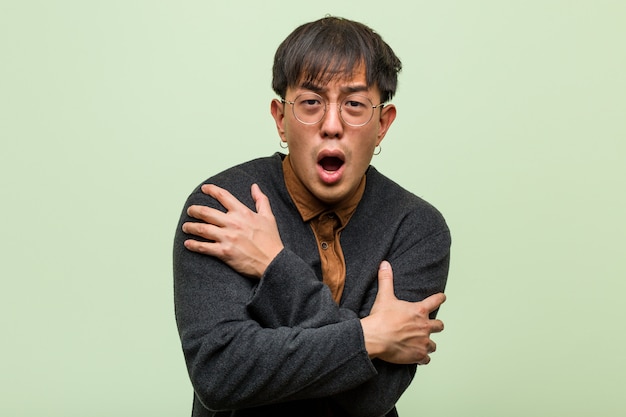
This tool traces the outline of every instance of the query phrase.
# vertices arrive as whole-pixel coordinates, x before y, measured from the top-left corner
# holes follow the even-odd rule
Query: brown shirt
[[[288,155],[283,162],[283,170],[286,187],[304,222],[308,222],[312,228],[317,241],[321,262],[323,281],[331,290],[334,299],[338,304],[341,298],[344,286],[346,271],[345,261],[340,244],[340,238],[341,232],[346,226],[362,197],[365,187],[365,175],[362,179],[356,190],[348,200],[336,206],[329,206],[323,203],[312,194],[308,190],[297,177],[292,168]]]

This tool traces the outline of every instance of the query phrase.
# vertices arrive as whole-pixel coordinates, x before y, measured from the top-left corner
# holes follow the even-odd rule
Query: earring
[[[282,140],[279,142],[279,146],[283,149],[287,149],[288,147],[288,143],[282,141]]]
[[[379,145],[378,144],[375,148],[373,155],[379,155],[381,153],[382,149],[383,148]],[[377,151],[376,149],[377,147]]]

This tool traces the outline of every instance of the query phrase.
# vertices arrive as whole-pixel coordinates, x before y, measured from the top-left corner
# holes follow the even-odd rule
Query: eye
[[[306,108],[319,107],[323,106],[323,103],[322,98],[314,94],[304,94],[300,96],[299,96],[297,100],[297,105]]]
[[[371,106],[369,105],[369,101],[365,96],[350,96],[345,99],[342,104],[342,108],[346,115],[351,115],[356,117],[360,117],[361,115],[366,113]]]
[[[301,104],[307,106],[312,106],[319,105],[321,104],[319,100],[315,99],[307,99],[301,101]]]
[[[343,103],[343,107],[347,109],[354,110],[365,110],[368,106],[368,100],[366,97],[356,96],[350,96],[345,99]]]

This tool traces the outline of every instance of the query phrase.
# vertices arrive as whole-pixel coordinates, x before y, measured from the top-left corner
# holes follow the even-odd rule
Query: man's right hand
[[[194,252],[217,257],[223,261],[236,271],[246,276],[260,279],[271,262],[283,248],[283,246],[269,200],[256,183],[251,186],[251,194],[256,206],[256,213],[242,203],[228,191],[213,184],[205,184],[201,187],[202,192],[216,199],[228,211],[224,212],[213,208],[197,205],[190,206],[187,211],[188,215],[201,222],[185,222],[181,229],[188,234],[200,237],[206,240],[188,239],[184,242],[185,247]]]
[[[430,339],[430,334],[441,332],[444,327],[442,321],[429,319],[429,314],[439,308],[446,298],[443,293],[437,293],[419,302],[409,302],[397,299],[394,294],[392,269],[388,261],[383,261],[379,267],[378,276],[378,292],[369,317],[361,318],[366,348],[371,359],[376,358],[392,363],[401,364],[426,364],[430,362],[430,354],[436,350],[436,343]]]

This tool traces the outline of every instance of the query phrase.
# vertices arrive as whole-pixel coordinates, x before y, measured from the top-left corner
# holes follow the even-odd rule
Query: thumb
[[[263,215],[273,215],[270,204],[269,205],[269,200],[265,194],[261,191],[259,186],[256,183],[251,186],[251,194],[253,199],[255,203],[257,213]]]
[[[379,267],[378,274],[378,292],[376,297],[376,301],[387,300],[394,300],[396,299],[394,291],[393,282],[393,272],[390,263],[387,261],[382,261]]]

